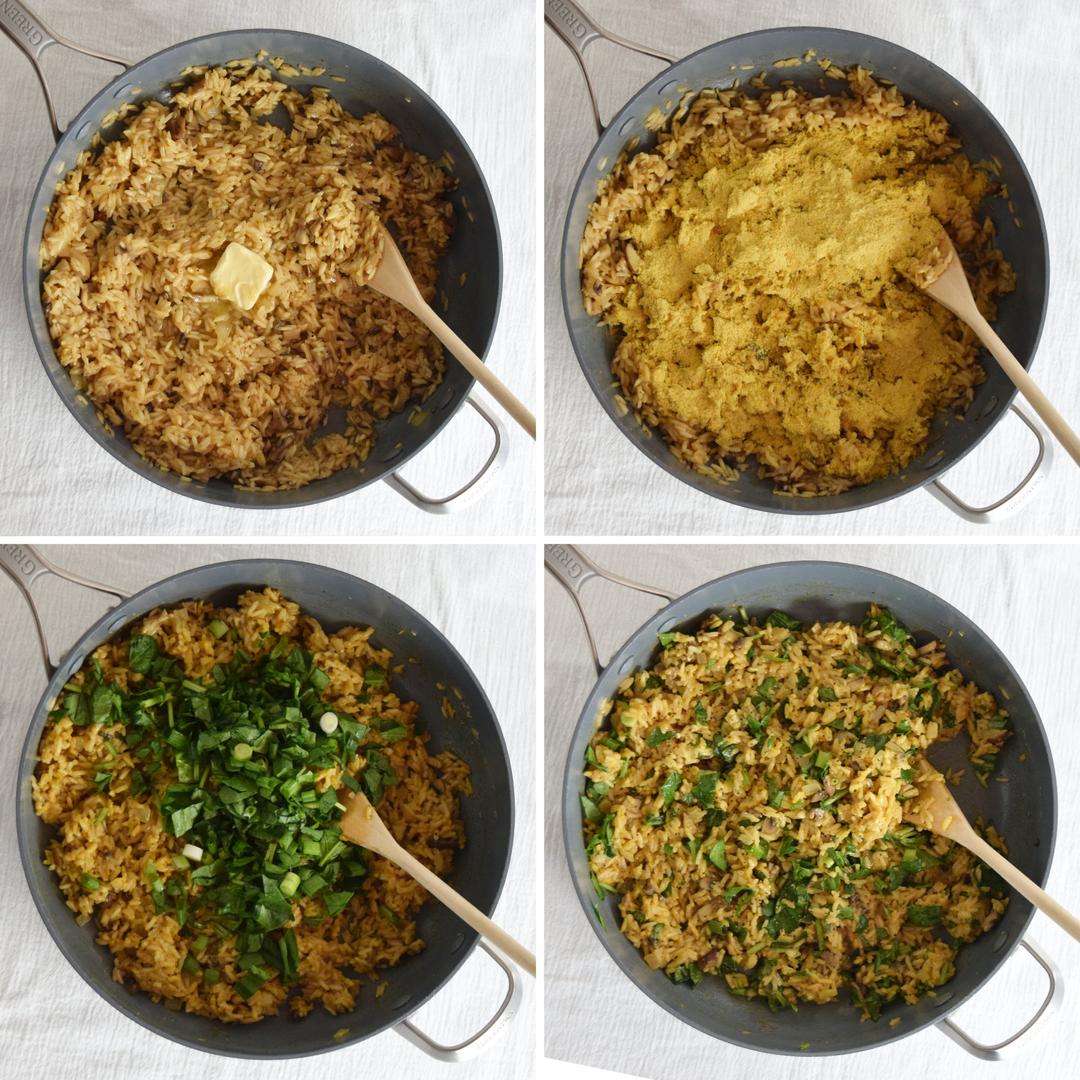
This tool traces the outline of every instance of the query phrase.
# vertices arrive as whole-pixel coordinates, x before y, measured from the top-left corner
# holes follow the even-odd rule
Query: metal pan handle
[[[544,548],[545,565],[548,570],[565,588],[574,602],[582,621],[590,648],[592,659],[598,674],[602,673],[606,665],[601,662],[593,632],[582,604],[581,591],[584,584],[593,578],[599,577],[631,589],[659,597],[670,603],[675,599],[671,594],[651,586],[645,585],[603,569],[572,545],[550,544]]]
[[[102,584],[70,572],[56,566],[29,545],[16,543],[2,543],[0,547],[0,567],[14,582],[27,602],[34,621],[46,673],[51,678],[57,666],[51,654],[42,619],[31,592],[32,585],[40,578],[52,574],[74,584],[111,595],[122,601],[131,595],[114,587]]]
[[[1014,404],[1009,407],[1024,423],[1034,436],[1037,443],[1037,453],[1034,462],[1020,483],[1004,496],[984,507],[973,507],[958,496],[940,480],[936,480],[927,485],[927,490],[944,505],[965,520],[973,524],[989,524],[1014,515],[1028,502],[1050,470],[1053,460],[1053,441],[1047,438],[1040,424],[1022,408]]]
[[[1042,968],[1048,979],[1048,992],[1038,1009],[1028,1022],[1010,1037],[991,1045],[983,1044],[973,1039],[952,1020],[946,1017],[936,1025],[943,1033],[975,1057],[987,1061],[1000,1061],[1004,1051],[1011,1047],[1033,1027],[1043,1016],[1054,1011],[1060,1004],[1063,993],[1061,974],[1051,959],[1030,939],[1024,938],[1019,943],[1033,957]]]
[[[480,481],[495,474],[505,461],[508,450],[505,430],[500,420],[477,400],[470,396],[465,400],[487,423],[492,430],[494,441],[492,450],[485,462],[473,477],[451,494],[444,497],[434,498],[424,495],[398,473],[392,473],[384,479],[386,483],[416,507],[431,514],[447,514],[474,500],[483,490]]]
[[[40,62],[43,53],[52,45],[60,45],[77,52],[118,65],[125,69],[130,66],[127,61],[109,54],[82,46],[53,31],[20,0],[4,0],[0,7],[0,28],[28,57],[38,77],[44,94],[54,139],[59,142],[64,133],[58,122],[50,89]]]
[[[668,65],[678,62],[679,58],[661,52],[649,46],[632,41],[602,27],[572,0],[545,0],[545,21],[569,48],[580,66],[587,88],[598,135],[603,133],[605,125],[601,120],[596,94],[585,61],[585,49],[593,42],[601,38],[627,49],[664,61]]]
[[[481,940],[478,944],[502,970],[508,981],[508,988],[503,1000],[496,1012],[478,1032],[459,1043],[449,1046],[438,1043],[409,1020],[402,1021],[394,1030],[410,1042],[437,1060],[449,1063],[458,1062],[479,1054],[517,1012],[522,994],[521,985],[515,977],[512,967]]]

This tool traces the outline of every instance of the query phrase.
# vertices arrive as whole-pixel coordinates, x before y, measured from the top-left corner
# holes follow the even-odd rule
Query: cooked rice
[[[167,104],[152,99],[127,120],[122,137],[80,157],[58,188],[42,238],[43,298],[57,356],[107,424],[122,429],[137,451],[156,466],[200,481],[220,476],[246,488],[295,488],[366,459],[374,442],[376,422],[429,395],[443,378],[442,348],[421,323],[400,306],[363,286],[381,249],[378,222],[389,224],[425,299],[434,298],[438,260],[448,245],[453,223],[447,193],[454,183],[444,167],[401,145],[394,125],[377,113],[354,118],[324,89],[314,88],[307,97],[278,80],[266,68],[249,65],[194,71],[191,82]],[[243,312],[214,296],[208,277],[223,249],[235,240],[270,262],[274,277],[252,310]],[[345,409],[344,432],[318,433],[332,405]],[[289,132],[266,121],[275,111],[292,121]]]
[[[156,806],[166,786],[177,778],[168,764],[154,778],[154,789],[136,797],[129,794],[131,771],[138,766],[124,746],[124,724],[76,726],[67,717],[51,721],[42,734],[33,791],[35,810],[57,832],[43,854],[79,924],[96,919],[98,941],[113,953],[113,978],[173,1007],[228,1022],[252,1022],[276,1014],[287,997],[292,1014],[303,1017],[318,1003],[334,1015],[355,1008],[364,975],[377,982],[382,972],[424,948],[414,917],[429,897],[424,888],[387,860],[371,853],[365,883],[339,915],[308,924],[324,914],[320,897],[295,897],[291,922],[299,949],[299,982],[290,993],[277,975],[245,1001],[230,985],[240,976],[234,939],[210,938],[203,964],[220,969],[221,981],[211,986],[181,968],[190,943],[171,913],[156,914],[144,868],[152,862],[163,882],[176,871],[171,858],[181,853],[185,841],[164,833]],[[407,726],[409,736],[382,748],[399,780],[387,788],[377,810],[398,841],[425,865],[444,877],[451,869],[454,851],[465,844],[458,797],[471,793],[467,766],[452,753],[429,754],[428,736],[415,730],[419,707],[388,689],[364,688],[364,670],[372,663],[390,669],[391,652],[371,645],[372,628],[347,627],[331,634],[274,589],[242,594],[235,608],[218,608],[204,600],[146,614],[130,631],[154,636],[161,651],[180,660],[187,678],[208,676],[215,664],[227,664],[238,647],[261,657],[283,636],[309,650],[330,681],[322,696],[329,705],[365,722],[378,717]],[[79,683],[93,658],[124,692],[142,678],[128,668],[128,633],[97,648],[74,680]],[[326,769],[317,775],[317,791],[340,785],[339,769]],[[207,627],[217,618],[238,632],[239,641],[216,637]],[[92,778],[106,762],[113,775],[107,790],[99,793]],[[356,776],[365,768],[363,744],[348,771]],[[85,873],[98,879],[101,887],[89,893],[79,882]],[[380,910],[394,912],[401,924],[395,927]]]
[[[993,224],[976,214],[992,180],[964,156],[944,117],[904,100],[900,92],[853,68],[846,93],[814,97],[799,89],[705,90],[660,133],[655,150],[625,153],[599,185],[579,249],[585,310],[601,318],[617,337],[612,366],[623,395],[645,424],[657,426],[679,460],[700,471],[730,480],[752,458],[782,494],[828,495],[898,472],[925,448],[934,416],[944,409],[962,413],[983,377],[976,334],[909,281],[941,260],[943,226],[964,259],[979,308],[992,320],[995,296],[1014,288],[1014,273],[995,246]]]
[[[920,783],[941,777],[924,752],[934,744],[967,732],[972,762],[983,783],[996,764],[998,750],[1009,735],[1007,719],[991,695],[964,680],[936,641],[917,649],[873,607],[863,627],[833,621],[801,629],[708,616],[697,632],[665,635],[656,665],[625,677],[587,753],[585,809],[587,847],[598,901],[617,893],[622,930],[650,965],[685,983],[717,974],[736,995],[765,998],[774,1009],[834,1000],[846,983],[863,1015],[877,1019],[884,1004],[899,997],[910,1003],[952,978],[959,943],[971,941],[997,923],[1008,901],[991,887],[984,866],[967,850],[906,823],[904,802],[915,798]]]

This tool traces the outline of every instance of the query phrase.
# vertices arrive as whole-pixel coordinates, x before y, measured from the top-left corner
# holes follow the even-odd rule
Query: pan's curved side
[[[231,604],[244,590],[272,585],[331,630],[350,624],[375,626],[374,642],[392,650],[405,667],[391,677],[402,696],[418,702],[434,751],[453,750],[471,767],[475,795],[461,801],[467,838],[483,841],[469,844],[456,855],[451,884],[488,915],[498,902],[509,863],[514,823],[513,783],[505,744],[491,705],[465,661],[435,627],[405,603],[375,585],[334,569],[286,560],[242,560],[182,572],[137,593],[94,624],[65,655],[38,706],[25,738],[16,788],[16,824],[23,867],[35,903],[49,931],[66,958],[95,991],[131,1019],[162,1036],[208,1052],[248,1058],[277,1058],[316,1054],[367,1038],[401,1021],[441,988],[474,948],[478,936],[441,905],[427,904],[416,921],[427,948],[384,974],[389,989],[376,999],[372,982],[363,984],[355,1011],[334,1017],[318,1007],[300,1023],[225,1024],[155,1005],[146,994],[130,992],[112,980],[109,953],[93,941],[93,925],[77,926],[40,854],[52,833],[34,814],[30,788],[40,736],[51,701],[89,653],[151,609],[196,597]],[[444,697],[457,712],[453,724],[441,722]],[[334,1037],[341,1028],[349,1029],[343,1038]]]
[[[31,201],[23,247],[23,293],[32,335],[45,371],[66,406],[91,437],[121,463],[160,486],[201,501],[250,508],[283,508],[317,503],[362,488],[397,470],[441,430],[463,404],[475,380],[457,363],[447,362],[444,380],[424,406],[429,418],[419,425],[408,423],[408,410],[379,422],[377,443],[367,461],[292,491],[263,492],[238,490],[224,480],[197,483],[158,468],[137,454],[121,432],[109,432],[98,418],[95,408],[77,391],[52,346],[41,295],[40,241],[55,188],[99,130],[107,141],[118,136],[122,126],[105,122],[112,111],[127,102],[168,101],[179,72],[190,66],[212,65],[254,55],[261,49],[287,58],[294,66],[325,67],[324,76],[275,76],[306,93],[314,86],[326,88],[350,113],[381,112],[398,127],[404,144],[434,159],[447,157],[458,186],[451,194],[457,228],[439,268],[438,293],[446,298],[445,321],[483,358],[494,337],[502,288],[501,240],[491,194],[473,153],[449,117],[420,87],[383,61],[346,44],[313,34],[271,29],[253,29],[212,34],[174,45],[132,66],[103,88],[71,123],[45,167]]]
[[[921,641],[935,637],[944,642],[952,664],[981,687],[1006,696],[1015,731],[1000,755],[1000,769],[1010,782],[979,787],[968,767],[958,797],[965,810],[992,820],[1005,837],[1017,866],[1040,885],[1048,874],[1055,839],[1056,791],[1053,765],[1044,729],[1032,699],[1001,650],[966,616],[927,590],[902,579],[865,567],[838,563],[794,562],[755,567],[734,573],[704,585],[683,596],[644,623],[615,654],[586,701],[569,747],[563,793],[563,831],[571,878],[590,924],[617,965],[648,997],[681,1020],[724,1041],[769,1053],[824,1055],[864,1050],[904,1037],[934,1023],[975,993],[1019,942],[1034,912],[1030,904],[1014,894],[999,926],[959,952],[956,975],[934,998],[924,997],[913,1007],[899,1002],[886,1007],[879,1023],[862,1022],[856,1009],[843,1000],[824,1006],[801,1004],[799,1011],[773,1014],[763,1002],[731,996],[718,979],[709,978],[696,988],[675,984],[661,972],[650,970],[619,929],[620,919],[614,898],[603,905],[607,930],[599,927],[592,909],[593,893],[582,838],[581,794],[583,756],[603,702],[611,698],[625,674],[652,663],[658,651],[657,633],[675,627],[691,630],[710,612],[734,612],[739,605],[758,617],[779,608],[807,622],[830,619],[861,622],[870,601],[890,607]],[[946,766],[966,763],[964,739],[931,755]]]
[[[607,175],[631,139],[647,150],[656,140],[644,120],[656,106],[669,113],[684,86],[695,92],[708,87],[729,87],[742,68],[767,72],[772,83],[787,79],[814,92],[835,92],[841,84],[826,78],[816,62],[777,70],[771,67],[776,59],[803,55],[809,49],[843,67],[858,64],[895,83],[906,96],[947,117],[972,161],[1001,161],[1000,178],[1007,187],[1012,204],[994,198],[985,205],[997,232],[997,243],[1017,271],[1017,291],[1001,299],[995,327],[1025,367],[1029,367],[1037,348],[1047,308],[1049,284],[1048,244],[1040,205],[1030,175],[1008,135],[984,105],[952,75],[922,57],[888,41],[853,32],[819,27],[784,27],[740,35],[699,50],[649,81],[617,114],[591,151],[575,184],[564,227],[560,273],[565,318],[573,349],[592,391],[613,422],[638,450],[666,471],[704,494],[748,508],[783,514],[836,513],[880,504],[930,482],[956,464],[988,434],[1015,396],[1015,387],[993,361],[986,364],[987,373],[963,419],[938,417],[926,448],[903,472],[841,494],[810,499],[779,495],[750,467],[735,482],[723,483],[688,469],[676,459],[659,433],[644,430],[633,413],[620,413],[610,367],[615,343],[610,331],[583,309],[577,253],[598,182]]]

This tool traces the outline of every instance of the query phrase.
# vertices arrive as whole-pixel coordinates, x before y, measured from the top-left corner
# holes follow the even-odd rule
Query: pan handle
[[[51,678],[57,666],[52,657],[41,616],[31,592],[32,585],[39,579],[52,574],[72,583],[111,595],[122,601],[131,595],[111,586],[102,584],[57,567],[30,545],[17,543],[2,543],[0,547],[0,567],[14,582],[24,597],[32,614],[47,675]]]
[[[940,480],[936,480],[927,485],[927,490],[948,508],[965,520],[973,524],[989,524],[1014,515],[1026,504],[1049,472],[1053,459],[1053,442],[1047,438],[1041,426],[1024,409],[1013,403],[1010,408],[1024,423],[1033,434],[1037,442],[1037,454],[1034,462],[1020,483],[1004,496],[984,507],[973,507],[958,496]]]
[[[511,1020],[519,1008],[522,991],[520,982],[516,979],[512,967],[482,940],[477,943],[502,970],[508,981],[508,989],[501,1004],[493,1016],[478,1032],[455,1045],[449,1046],[438,1043],[407,1019],[393,1029],[410,1042],[437,1060],[449,1063],[459,1062],[480,1053],[504,1025]]]
[[[64,133],[58,122],[50,89],[40,62],[43,53],[52,45],[60,45],[77,52],[118,65],[126,70],[130,66],[127,61],[106,53],[82,46],[53,31],[20,0],[3,0],[0,10],[0,28],[28,57],[38,77],[44,94],[54,139],[59,142]]]
[[[508,450],[505,430],[500,420],[471,395],[465,399],[490,426],[494,439],[493,447],[486,461],[472,478],[450,495],[439,498],[432,498],[423,494],[398,473],[392,473],[384,479],[386,483],[416,507],[431,514],[447,514],[465,505],[484,489],[478,486],[483,478],[495,474],[505,461]],[[472,497],[464,498],[471,491]]]
[[[1012,1046],[1034,1026],[1044,1015],[1058,1009],[1063,993],[1061,974],[1051,959],[1030,939],[1024,938],[1019,943],[1041,966],[1048,979],[1048,992],[1038,1009],[1029,1021],[1018,1031],[1004,1040],[991,1045],[983,1044],[973,1039],[948,1016],[935,1025],[947,1036],[975,1057],[987,1061],[1000,1061],[1003,1052]]]
[[[547,544],[544,550],[545,567],[565,588],[574,602],[582,621],[590,648],[592,659],[598,674],[602,674],[605,664],[601,662],[594,636],[582,603],[581,594],[583,585],[593,578],[599,577],[631,589],[659,597],[670,603],[675,599],[672,595],[654,587],[642,584],[601,568],[576,547],[566,544]]]
[[[668,65],[678,62],[678,58],[623,37],[600,26],[573,0],[545,0],[545,21],[569,48],[580,66],[587,88],[598,135],[603,134],[605,126],[601,120],[596,94],[584,59],[585,49],[593,42],[601,38],[627,49],[664,61]]]

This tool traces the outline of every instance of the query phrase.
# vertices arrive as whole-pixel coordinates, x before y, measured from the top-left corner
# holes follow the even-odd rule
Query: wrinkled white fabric
[[[561,843],[561,797],[566,750],[583,703],[595,679],[579,617],[562,587],[547,573],[545,583],[545,1051],[548,1056],[658,1080],[695,1076],[762,1077],[779,1080],[865,1080],[866,1076],[982,1079],[996,1068],[972,1058],[933,1027],[883,1048],[852,1055],[815,1058],[773,1057],[723,1044],[683,1024],[646,998],[616,967],[593,932],[572,888]],[[583,546],[583,550],[603,568],[677,594],[743,567],[792,560],[830,560],[866,565],[903,577],[939,595],[973,620],[1011,661],[1040,713],[1052,753],[1058,784],[1058,833],[1047,891],[1072,912],[1080,912],[1080,844],[1070,823],[1080,811],[1080,793],[1072,779],[1080,765],[1080,737],[1075,717],[1080,678],[1069,659],[1080,575],[1075,549],[1062,546],[880,546],[771,544],[748,546]],[[1080,970],[1078,943],[1038,911],[1028,933],[1062,968],[1067,994],[1061,1012],[1043,1019],[997,1068],[1005,1076],[1058,1078],[1073,1075],[1080,1037],[1069,1002]],[[1022,1027],[1040,1003],[1048,985],[1034,961],[1019,951],[953,1018],[979,1040],[993,1044]],[[582,599],[606,660],[658,606],[655,600],[605,582],[588,582]]]
[[[0,37],[4,106],[0,113],[0,242],[4,271],[0,279],[0,487],[5,533],[22,535],[303,536],[520,535],[533,533],[536,453],[531,439],[507,420],[507,463],[471,505],[447,516],[433,516],[417,509],[381,482],[327,503],[291,510],[255,512],[200,503],[157,487],[118,462],[89,438],[52,388],[34,349],[22,300],[22,248],[29,203],[52,146],[43,96],[30,64],[7,37]],[[494,372],[524,401],[538,408],[535,350],[535,261],[534,18],[530,4],[480,0],[465,7],[428,0],[307,0],[302,4],[257,0],[229,5],[210,0],[170,3],[125,0],[91,5],[79,0],[34,0],[33,6],[53,30],[81,44],[135,60],[191,37],[242,27],[274,27],[309,32],[345,42],[382,59],[424,89],[462,132],[489,184],[503,236],[503,291],[496,333],[487,358]],[[491,445],[491,429],[466,408],[401,473],[420,490],[434,499],[455,492],[486,461]],[[51,47],[43,59],[62,126],[117,72],[112,65]],[[482,391],[473,391],[496,414],[500,411]]]
[[[819,0],[677,0],[654,4],[583,0],[584,7],[605,27],[668,54],[682,56],[723,38],[774,26],[838,26],[894,41],[948,70],[982,100],[1012,138],[1031,173],[1046,219],[1051,262],[1049,311],[1031,374],[1060,411],[1080,430],[1076,357],[1080,343],[1076,313],[1080,296],[1080,216],[1076,212],[1074,168],[1067,149],[1080,144],[1080,113],[1067,89],[1075,66],[1073,55],[1080,31],[1080,7],[1067,0],[1036,0],[1019,8],[994,0],[943,4],[936,0],[823,2]],[[545,378],[547,419],[545,516],[548,532],[560,535],[799,535],[803,536],[996,534],[1063,535],[1080,530],[1080,474],[1062,450],[1041,491],[1015,516],[985,528],[967,524],[922,490],[875,508],[827,516],[783,516],[741,509],[694,490],[652,463],[621,434],[596,400],[575,359],[563,318],[559,279],[564,219],[573,187],[597,136],[577,62],[549,28],[545,28]],[[1035,457],[1033,440],[1021,422],[1010,416],[999,424],[980,447],[949,473],[947,484],[974,506],[994,501],[1020,480]],[[586,61],[597,89],[605,122],[659,69],[658,61],[601,42],[586,49]]]
[[[155,1036],[111,1008],[71,968],[52,941],[33,904],[20,867],[13,816],[16,771],[28,720],[44,689],[45,679],[30,616],[12,581],[0,573],[0,628],[5,644],[0,692],[0,715],[6,737],[0,745],[0,786],[6,794],[0,833],[0,939],[5,942],[0,973],[0,1073],[8,1080],[147,1080],[159,1078],[222,1080],[323,1080],[329,1074],[410,1078],[465,1075],[496,1080],[518,1073],[531,1057],[534,1039],[532,979],[519,973],[525,992],[518,1015],[473,1062],[453,1067],[434,1062],[392,1031],[325,1056],[287,1061],[249,1062],[207,1055]],[[520,583],[533,580],[534,556],[527,546],[437,546],[419,547],[281,546],[273,556],[337,567],[389,590],[430,620],[459,651],[489,696],[506,740],[514,777],[517,814],[513,855],[495,921],[535,950],[535,726],[529,721],[535,706],[534,590]],[[184,568],[265,554],[265,547],[204,546],[44,546],[41,552],[62,568],[133,592]],[[443,1044],[454,1044],[480,1028],[502,1000],[506,979],[479,949],[440,993],[413,1015],[418,1025]],[[59,655],[106,610],[107,598],[49,577],[34,588],[55,655]]]

